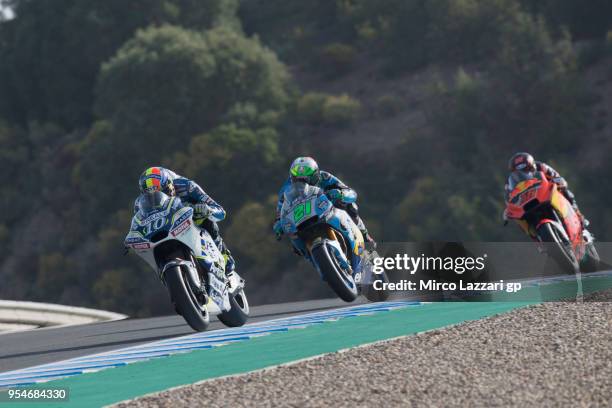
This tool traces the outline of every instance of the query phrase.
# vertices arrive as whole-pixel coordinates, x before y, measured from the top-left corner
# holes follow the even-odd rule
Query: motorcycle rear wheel
[[[581,271],[586,273],[591,272],[597,272],[600,268],[600,257],[597,251],[593,242],[589,242],[591,243],[586,244],[587,246],[585,255],[581,262]]]
[[[234,295],[229,294],[231,309],[218,315],[217,318],[225,325],[229,327],[236,327],[243,326],[248,319],[249,315],[248,316],[249,304],[243,290],[241,290]]]
[[[373,283],[364,284],[361,288],[361,292],[368,301],[373,302],[382,302],[388,300],[390,296],[390,290],[375,290]],[[374,280],[379,280],[383,283],[389,283],[389,279],[385,271],[383,273],[376,276]]]

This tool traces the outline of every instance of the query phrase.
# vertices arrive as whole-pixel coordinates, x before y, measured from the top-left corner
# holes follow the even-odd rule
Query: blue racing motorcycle
[[[311,261],[322,277],[341,299],[347,302],[352,302],[358,297],[362,289],[371,285],[372,267],[371,259],[374,253],[366,250],[363,235],[346,211],[335,207],[322,189],[300,182],[294,182],[286,192],[281,212],[281,224],[284,234],[289,236],[295,249]],[[368,299],[376,301],[386,300],[387,292],[366,290],[364,293]],[[386,275],[377,277],[377,279],[387,280]]]

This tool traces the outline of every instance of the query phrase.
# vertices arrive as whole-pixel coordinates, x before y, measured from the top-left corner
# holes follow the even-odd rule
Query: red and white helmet
[[[524,152],[520,152],[513,155],[510,160],[508,167],[511,172],[517,171],[528,172],[534,172],[536,169],[536,164],[534,158],[531,154]]]

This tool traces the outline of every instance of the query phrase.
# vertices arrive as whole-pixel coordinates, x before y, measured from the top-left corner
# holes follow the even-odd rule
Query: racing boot
[[[567,188],[566,188],[561,191],[568,200],[569,200],[573,208],[580,218],[582,222],[583,228],[585,229],[590,225],[590,221],[583,215],[578,207],[575,197],[575,195]]]
[[[573,207],[575,211],[580,218],[584,229],[587,229],[590,224],[590,222],[581,212],[578,207],[575,203],[573,203]]]
[[[358,213],[358,208],[355,203],[351,203],[351,204],[347,206],[347,212],[355,223],[363,235],[367,250],[372,250],[376,249],[377,245],[375,241],[368,231],[363,221],[360,217]]]
[[[226,261],[225,272],[226,275],[234,271],[235,269],[235,261],[229,250],[220,235],[219,230],[217,223],[207,219],[202,222],[201,227],[207,230],[211,236],[217,247],[222,254]]]
[[[360,229],[364,238],[366,245],[366,249],[370,250],[371,251],[376,249],[377,245],[376,241],[373,238],[369,233],[367,229]]]
[[[356,223],[364,238],[364,240],[366,244],[366,249],[369,250],[375,250],[377,246],[376,242],[373,238],[369,233],[368,230],[362,220],[359,216],[356,216],[354,220]]]
[[[226,248],[228,247],[224,247],[224,251],[222,253],[226,261],[225,271],[226,275],[227,275],[235,270],[235,260],[231,254],[231,252]]]
[[[222,254],[226,262],[225,269],[225,274],[227,275],[235,270],[235,261],[229,250],[220,236],[215,241],[218,248]]]

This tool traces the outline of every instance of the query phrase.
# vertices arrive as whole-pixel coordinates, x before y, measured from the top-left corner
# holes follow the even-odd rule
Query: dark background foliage
[[[501,228],[502,195],[507,160],[514,151],[527,150],[556,167],[567,178],[601,240],[611,235],[612,222],[607,216],[612,187],[605,177],[612,173],[609,111],[612,103],[612,10],[608,1],[550,0],[322,0],[318,1],[242,0],[0,0],[2,7],[11,11],[0,23],[0,160],[4,181],[0,201],[0,298],[37,300],[110,309],[138,316],[171,313],[163,287],[140,259],[122,256],[122,242],[128,227],[140,172],[148,166],[162,164],[196,181],[229,211],[221,230],[237,258],[255,304],[332,295],[309,267],[271,234],[276,194],[295,155],[312,155],[358,191],[362,214],[379,241],[453,240],[524,240],[514,228]]]

